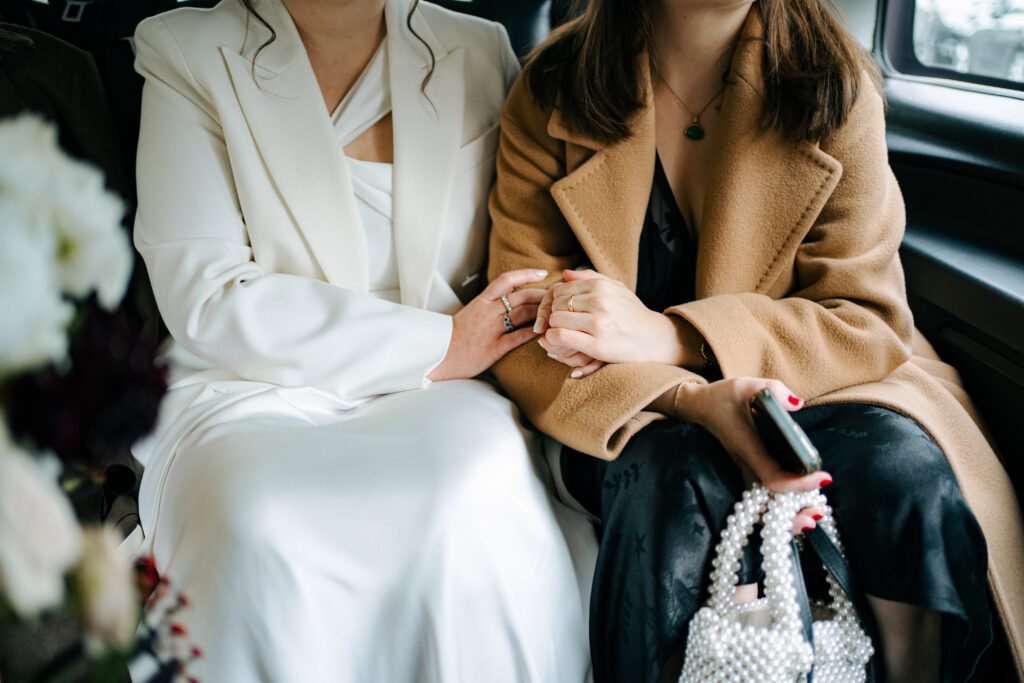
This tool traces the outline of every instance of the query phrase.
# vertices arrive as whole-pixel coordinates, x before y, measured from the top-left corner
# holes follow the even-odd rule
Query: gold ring
[[[568,308],[569,312],[575,312],[574,310],[573,303],[575,296],[576,295],[571,295],[568,304]]]

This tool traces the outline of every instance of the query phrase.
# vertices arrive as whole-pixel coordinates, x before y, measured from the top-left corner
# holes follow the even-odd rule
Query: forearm
[[[570,379],[569,368],[549,358],[537,344],[526,344],[508,355],[493,368],[503,387],[536,427],[578,451],[605,459],[614,459],[631,436],[661,415],[647,408],[660,394],[685,382],[704,383],[704,378],[683,369],[655,363],[615,364],[606,366],[593,375],[583,379]]]
[[[761,294],[741,293],[721,295],[676,307],[672,313],[688,320],[707,340],[725,377],[749,376],[781,379],[801,395],[810,398],[849,386],[882,379],[909,358],[909,313],[903,316],[899,310],[890,318],[852,301],[838,299],[825,303],[797,297],[774,300]]]

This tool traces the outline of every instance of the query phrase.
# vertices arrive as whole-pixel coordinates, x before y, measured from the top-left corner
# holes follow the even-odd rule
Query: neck
[[[385,35],[384,0],[284,0],[284,4],[291,15],[300,36],[308,50],[320,48],[343,52],[370,43],[377,46]]]
[[[653,55],[661,79],[681,97],[686,98],[697,106],[722,88],[722,78],[728,70],[736,43],[753,0],[720,1],[712,3],[707,0],[661,0],[652,10],[653,38]]]

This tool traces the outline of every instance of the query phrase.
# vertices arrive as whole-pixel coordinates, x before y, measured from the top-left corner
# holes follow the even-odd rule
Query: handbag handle
[[[741,551],[753,531],[755,523],[760,520],[767,506],[769,493],[762,484],[757,484],[745,491],[726,520],[725,527],[716,546],[712,566],[709,606],[720,612],[725,610],[731,602],[741,562]]]
[[[881,652],[882,641],[878,636],[877,625],[865,595],[857,586],[851,569],[838,544],[838,539],[831,538],[820,526],[804,534],[807,544],[818,557],[827,571],[830,590],[835,583],[848,596],[856,615],[859,619],[865,633],[871,641],[874,652],[868,661],[868,681],[881,681],[880,670],[875,663],[882,659]]]
[[[742,550],[758,520],[763,523],[761,548],[765,577],[764,590],[766,599],[777,627],[801,635],[804,629],[797,592],[795,557],[791,530],[793,517],[804,507],[818,507],[825,513],[817,525],[841,554],[831,509],[824,495],[819,490],[797,493],[771,494],[762,484],[758,483],[745,492],[726,521],[712,566],[709,606],[722,613],[730,607],[737,582]],[[856,619],[850,599],[836,582],[829,579],[830,606],[837,618]]]

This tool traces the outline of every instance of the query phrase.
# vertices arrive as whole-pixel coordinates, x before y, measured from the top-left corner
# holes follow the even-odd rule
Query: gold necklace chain
[[[662,76],[656,68],[655,72],[658,78],[669,91],[686,112],[694,117],[691,125],[684,130],[684,135],[688,138],[695,141],[702,139],[705,135],[705,131],[699,122],[700,117],[711,105],[716,100],[721,96],[727,86],[723,84],[722,88],[715,93],[699,112],[695,114],[685,103],[680,96],[676,93]]]

